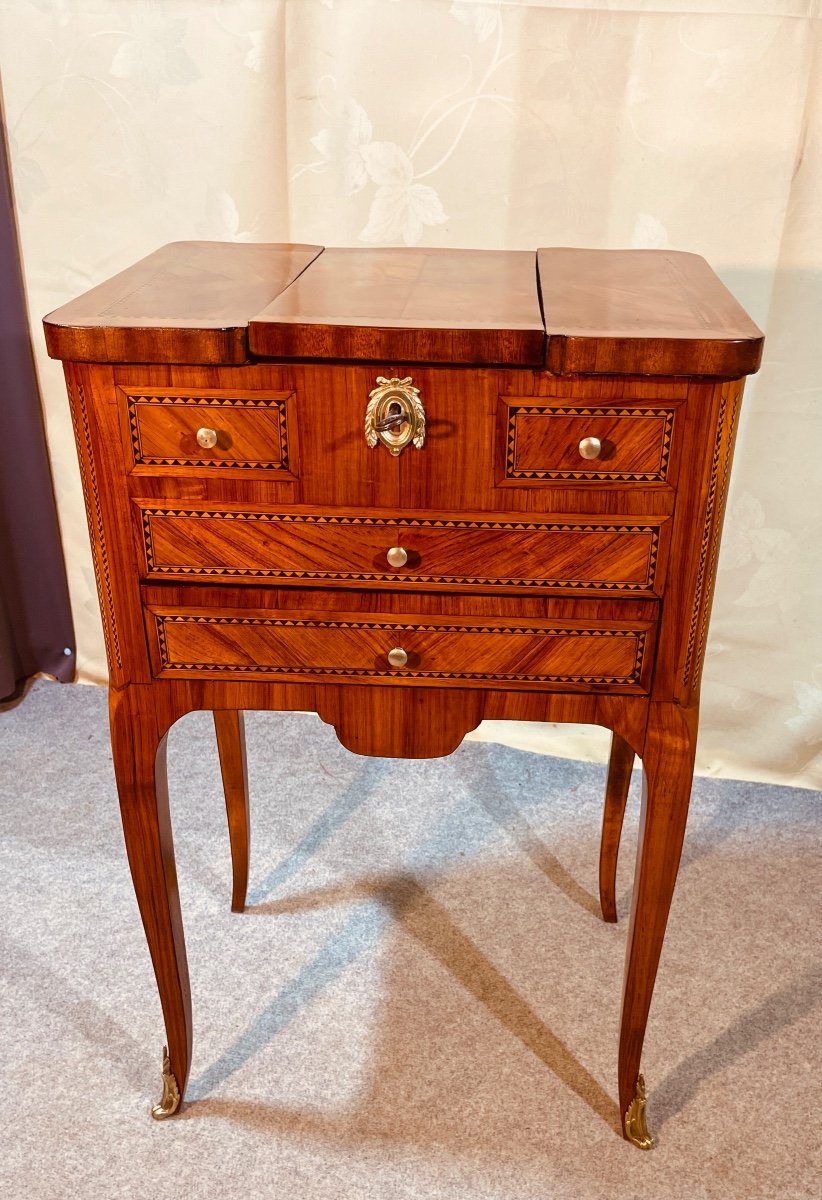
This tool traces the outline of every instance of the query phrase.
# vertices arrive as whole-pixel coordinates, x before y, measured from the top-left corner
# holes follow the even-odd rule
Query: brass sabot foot
[[[646,1094],[644,1078],[640,1073],[637,1078],[635,1095],[625,1114],[624,1123],[625,1138],[640,1149],[649,1150],[654,1146],[654,1140],[648,1130],[646,1120]]]
[[[181,1101],[181,1094],[175,1077],[172,1071],[167,1047],[164,1046],[163,1051],[162,1073],[163,1081],[163,1091],[161,1099],[158,1104],[152,1107],[151,1116],[156,1120],[163,1120],[169,1118],[179,1109]]]

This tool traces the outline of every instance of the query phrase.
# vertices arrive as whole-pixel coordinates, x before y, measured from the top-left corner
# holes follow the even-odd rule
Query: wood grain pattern
[[[588,686],[610,686],[614,692],[646,691],[651,657],[648,651],[653,625],[637,627],[621,620],[609,626],[568,622],[556,625],[498,617],[493,624],[455,623],[449,619],[412,616],[376,619],[342,612],[321,619],[313,612],[172,611],[148,608],[149,635],[156,646],[157,674],[208,675],[228,673],[235,678],[279,675],[301,680],[341,676],[368,681],[446,685],[456,680],[464,685],[561,686],[569,691]],[[397,669],[388,662],[388,653],[397,646],[407,652],[408,664]]]
[[[240,363],[247,359],[247,318],[281,292],[322,252],[322,247],[305,245],[186,242],[171,243],[44,318],[47,350],[52,357],[83,362]]]
[[[525,720],[592,724],[616,731],[639,752],[643,745],[648,709],[648,697],[588,692],[570,693],[528,690],[423,688],[411,684],[403,688],[334,681],[321,684],[277,681],[202,679],[158,679],[138,691],[149,693],[161,724],[170,726],[189,712],[201,710],[274,711],[315,711],[327,723],[334,727],[342,744],[353,751],[383,757],[438,757],[454,751],[468,731],[484,720]],[[416,718],[421,709],[433,716],[424,726]],[[386,720],[389,707],[398,724]]]
[[[170,1063],[182,1096],[184,1092],[191,1064],[193,1031],[190,986],[179,897],[169,809],[166,761],[166,735],[175,718],[173,708],[163,704],[163,694],[146,685],[134,685],[121,689],[110,689],[110,719],[113,759],[126,849],[135,891],[161,999]]]
[[[66,363],[65,368],[66,380],[80,436],[77,447],[81,462],[85,459],[86,480],[92,505],[89,511],[91,549],[104,626],[108,632],[107,647],[110,682],[115,686],[123,686],[127,681],[146,682],[151,678],[142,623],[136,546],[131,529],[119,514],[125,514],[126,491],[120,421],[109,367],[93,368],[84,364]]]
[[[137,391],[123,392],[127,408],[134,467],[167,467],[191,469],[279,472],[293,478],[295,465],[289,452],[289,401],[294,393],[283,392],[266,394],[252,393],[232,394],[206,389],[196,396],[182,391],[157,389],[148,395]],[[197,434],[203,428],[212,429],[218,439],[213,447],[202,447],[197,440]]]
[[[504,449],[497,440],[506,423],[498,414],[501,395],[507,392],[574,407],[622,406],[665,405],[688,396],[688,381],[578,379],[571,384],[543,372],[409,367],[422,391],[428,417],[428,434],[423,451],[409,450],[396,460],[382,446],[370,451],[361,429],[367,400],[378,370],[364,365],[295,364],[211,368],[136,366],[115,368],[118,387],[134,391],[209,388],[228,394],[243,390],[265,396],[276,390],[294,393],[288,419],[289,456],[293,460],[298,439],[297,478],[208,469],[189,469],[183,474],[170,467],[140,468],[128,484],[132,496],[162,500],[206,498],[214,504],[256,500],[285,510],[301,503],[323,509],[355,506],[372,509],[522,513],[618,514],[628,517],[671,514],[683,450],[684,406],[675,418],[666,485],[637,483],[616,489],[611,479],[558,480],[537,488],[528,481],[504,481]],[[127,455],[131,454],[127,422],[123,434]]]
[[[727,418],[736,411],[742,392],[742,381],[713,384],[693,380],[689,390],[689,402],[684,411],[684,435],[680,458],[680,479],[671,531],[672,555],[676,556],[678,569],[668,575],[661,624],[660,650],[655,667],[654,699],[673,699],[687,707],[698,700],[701,676],[694,668],[700,629],[706,633],[715,580],[716,554],[724,510],[735,429]]]
[[[226,805],[232,864],[232,889],[231,912],[242,912],[245,907],[248,881],[250,850],[250,823],[248,777],[245,736],[244,713],[232,710],[215,710],[213,716]]]
[[[313,246],[175,242],[44,318],[47,346],[52,357],[87,362],[243,363],[249,357],[393,360],[410,363],[545,365],[556,374],[571,373],[742,376],[758,369],[763,336],[700,257],[669,251],[607,251],[544,249],[538,252],[417,249],[330,249]]]
[[[552,592],[519,594],[510,594],[501,590],[457,592],[365,588],[347,589],[310,583],[273,585],[268,583],[236,585],[233,581],[170,583],[163,581],[142,584],[140,592],[143,607],[167,605],[182,608],[211,608],[311,610],[318,613],[341,611],[378,614],[415,613],[423,617],[440,616],[449,617],[536,619],[546,622],[570,620],[581,622],[623,620],[655,623],[661,606],[657,600],[619,596],[594,598],[587,595],[570,597]]]
[[[717,427],[711,464],[695,587],[693,608],[689,627],[682,684],[687,687],[693,678],[700,678],[707,635],[728,486],[728,482],[742,393],[739,387],[727,386],[720,391],[717,419]]]
[[[601,911],[605,922],[613,923],[617,922],[616,895],[616,876],[619,848],[626,805],[635,755],[633,748],[615,732],[612,737],[608,768],[600,850],[599,871],[599,887]]]
[[[628,483],[666,483],[668,475],[675,409],[648,406],[641,408],[581,407],[517,404],[516,398],[506,397],[507,418],[505,479],[540,483],[558,480],[586,480]],[[594,459],[585,459],[580,452],[580,443],[587,438],[597,438],[601,443],[601,453]]]
[[[600,250],[555,248],[538,250],[538,276],[548,335],[545,364],[553,373],[630,373],[740,377],[758,370],[764,336],[700,256],[665,250]]]
[[[74,388],[68,379],[67,388],[77,450],[85,508],[91,539],[92,556],[95,569],[95,579],[103,626],[104,642],[108,661],[122,672],[123,663],[118,626],[114,606],[114,587],[108,553],[102,503],[98,482],[88,412],[83,384],[79,382]]]
[[[517,251],[483,251],[403,248],[373,249],[328,248],[308,272],[249,322],[249,345],[253,355],[280,358],[362,359],[413,362],[542,364],[545,338],[536,285],[535,254]]]
[[[696,706],[687,709],[673,703],[652,703],[649,708],[648,725],[642,753],[643,771],[643,793],[631,915],[624,977],[618,1065],[620,1110],[623,1120],[636,1090],[647,1020],[684,839],[692,782],[698,718]]]
[[[256,323],[251,319],[313,249],[177,248],[85,301],[49,322],[49,345],[68,357],[101,359],[66,364],[110,664],[113,750],[129,860],[161,997],[173,1069],[183,1091],[191,1052],[190,1001],[164,778],[164,737],[172,722],[194,708],[214,711],[233,860],[232,907],[243,905],[248,871],[248,800],[241,711],[255,708],[316,711],[350,750],[369,755],[428,757],[449,753],[483,719],[600,723],[614,732],[603,822],[600,886],[604,919],[616,919],[614,888],[621,827],[633,756],[643,759],[645,786],[625,976],[618,1070],[621,1115],[634,1095],[651,998],[682,844],[692,775],[700,680],[743,376],[757,366],[762,337],[700,259],[666,252],[541,251],[540,269],[550,337],[543,368],[543,330],[534,317],[533,256],[408,251],[325,252]],[[396,457],[364,443],[364,409],[378,374],[411,375],[426,409],[426,444]],[[191,445],[199,425],[218,428],[223,440],[209,458]],[[279,361],[248,361],[245,327],[251,320],[258,352],[283,354]],[[579,439],[598,436],[605,450],[595,462],[579,460]],[[385,553],[393,544],[407,550],[407,564],[390,568]],[[385,656],[398,645],[408,657],[392,667]],[[157,305],[170,278],[167,311]],[[318,360],[289,361],[297,350]],[[143,312],[161,323],[142,328]]]
[[[385,586],[519,589],[539,587],[565,591],[621,592],[652,595],[661,591],[660,532],[665,518],[633,523],[605,518],[595,522],[573,516],[553,521],[526,519],[508,520],[441,514],[435,519],[421,515],[316,512],[294,509],[286,513],[271,510],[138,507],[148,579],[185,577],[317,581]],[[400,569],[389,565],[387,553],[391,547],[404,548],[409,559]]]

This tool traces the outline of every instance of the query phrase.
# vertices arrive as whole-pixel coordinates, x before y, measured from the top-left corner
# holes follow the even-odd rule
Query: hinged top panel
[[[755,372],[759,367],[764,339],[761,332],[701,256],[665,250],[601,250],[554,248],[538,250],[538,273],[548,338],[546,366],[556,374],[591,373],[740,376]]]
[[[322,252],[322,247],[309,245],[228,243],[189,241],[168,244],[44,318],[47,349],[51,357],[77,361],[165,363],[234,364],[247,360],[247,326],[249,317],[285,288]]]

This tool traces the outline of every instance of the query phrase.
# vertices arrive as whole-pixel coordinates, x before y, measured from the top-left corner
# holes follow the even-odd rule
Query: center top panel
[[[545,336],[538,295],[536,254],[532,252],[394,248],[388,249],[327,248],[304,273],[249,322],[249,351],[256,356],[283,358],[362,359],[414,362],[542,366]]]

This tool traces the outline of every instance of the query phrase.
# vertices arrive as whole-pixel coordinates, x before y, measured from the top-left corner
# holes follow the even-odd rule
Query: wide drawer
[[[361,681],[425,684],[588,690],[598,688],[617,693],[641,693],[648,690],[652,661],[653,621],[542,621],[504,617],[464,620],[449,616],[393,615],[338,611],[235,609],[198,609],[150,604],[145,611],[155,673],[162,677],[279,678],[305,681],[346,678]]]
[[[163,507],[143,502],[138,505],[139,532],[146,578],[224,578],[254,580],[315,580],[354,585],[495,588],[550,588],[568,591],[625,592],[646,596],[662,593],[667,523],[665,517],[636,520],[579,517],[495,519],[480,515],[409,516],[343,512],[280,511],[234,507],[207,508],[183,506]]]
[[[132,470],[139,474],[209,475],[217,471],[240,478],[256,475],[294,478],[296,450],[292,392],[284,391],[261,391],[119,387],[127,421],[127,433]]]

